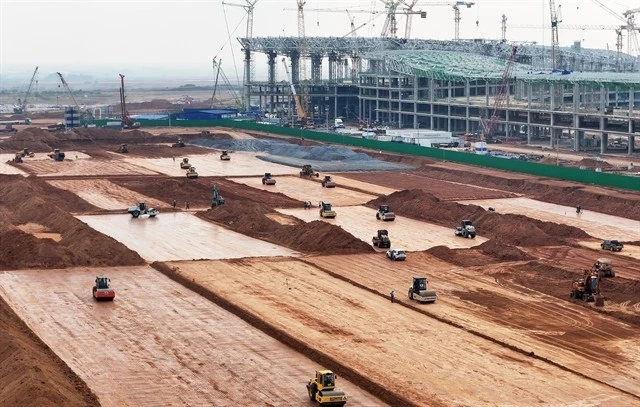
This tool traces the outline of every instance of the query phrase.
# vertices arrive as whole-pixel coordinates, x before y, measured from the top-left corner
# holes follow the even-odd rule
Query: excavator
[[[299,174],[302,177],[311,177],[316,176],[314,177],[319,177],[320,174],[316,172],[313,170],[311,165],[310,164],[307,164],[303,165],[302,169]]]
[[[570,293],[570,298],[580,300],[587,302],[595,302],[596,306],[604,306],[604,297],[601,295],[599,286],[600,284],[600,278],[597,271],[593,270],[584,270],[584,273],[582,277],[572,282],[572,289]]]
[[[95,285],[93,286],[92,293],[93,298],[98,301],[113,301],[115,297],[115,292],[110,286],[110,279],[104,276],[97,276],[95,280]]]
[[[314,377],[310,379],[306,386],[310,400],[316,402],[321,406],[344,406],[347,401],[347,397],[344,391],[336,388],[335,383],[337,376],[330,370],[320,370],[316,372]]]
[[[216,186],[214,185],[212,190],[213,194],[211,206],[213,209],[213,207],[225,204],[225,198],[221,197],[217,190]]]

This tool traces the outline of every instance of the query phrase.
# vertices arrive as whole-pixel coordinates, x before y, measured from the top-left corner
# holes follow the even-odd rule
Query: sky
[[[19,76],[28,81],[35,66],[39,65],[41,74],[59,71],[87,74],[104,72],[118,80],[117,73],[126,73],[128,80],[135,81],[145,77],[213,78],[212,57],[222,58],[223,69],[229,79],[242,78],[242,54],[237,38],[246,35],[246,13],[243,8],[225,5],[219,0],[0,0],[0,77]],[[501,38],[501,15],[507,15],[507,39],[518,41],[534,41],[548,45],[551,37],[550,29],[530,29],[508,28],[519,25],[549,26],[549,0],[476,0],[472,8],[461,8],[460,38]],[[355,27],[368,23],[357,32],[363,36],[379,36],[384,22],[384,3],[379,0],[307,0],[305,7],[306,36],[345,36],[350,30],[350,21],[345,9],[375,11],[380,14],[371,21],[371,14],[353,12]],[[561,5],[563,25],[623,25],[622,12],[640,6],[639,0],[584,0],[556,1],[556,5]],[[297,36],[297,23],[296,0],[257,0],[254,13],[253,36]],[[453,39],[454,28],[452,1],[419,0],[414,10],[427,11],[427,19],[413,18],[411,38]],[[559,35],[560,45],[567,46],[579,39],[583,47],[615,49],[615,32],[611,30],[561,30]],[[266,58],[259,56],[255,64],[258,79],[266,78]],[[404,18],[399,19],[399,35],[404,35]],[[602,4],[618,14],[619,19],[597,4]],[[335,12],[316,12],[317,8],[337,10]],[[283,70],[278,71],[278,80],[285,80]],[[227,0],[234,3],[245,4],[245,0]],[[444,4],[429,6],[428,2]],[[640,14],[636,19],[640,26]]]

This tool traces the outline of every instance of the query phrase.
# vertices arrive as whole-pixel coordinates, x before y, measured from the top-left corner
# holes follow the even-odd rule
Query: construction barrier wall
[[[341,144],[388,152],[399,153],[479,166],[508,171],[602,186],[625,189],[635,191],[640,191],[640,178],[636,177],[552,165],[453,151],[445,149],[431,148],[405,143],[384,142],[334,133],[327,133],[280,126],[259,124],[254,122],[229,120],[200,120],[184,121],[151,120],[140,122],[143,127],[171,126],[180,127],[225,127],[264,132],[288,136],[299,137],[328,143]]]

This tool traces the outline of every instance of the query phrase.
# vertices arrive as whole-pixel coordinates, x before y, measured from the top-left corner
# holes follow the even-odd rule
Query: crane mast
[[[131,118],[126,108],[126,103],[125,88],[124,81],[125,75],[119,74],[121,82],[120,94],[121,108],[121,121],[123,129],[129,129],[141,127],[139,122],[134,122]]]
[[[291,81],[291,77],[287,63],[285,58],[282,58],[282,62],[285,68],[286,75],[288,80],[290,84],[291,91],[293,95],[299,122],[300,121],[304,121],[307,115],[300,101],[300,98],[295,89],[293,82]]]
[[[551,40],[552,50],[552,69],[557,69],[557,56],[559,44],[558,29],[558,23],[560,22],[557,15],[555,5],[555,0],[549,0],[550,10],[551,24],[552,36]]]
[[[32,76],[23,100],[18,99],[18,102],[19,106],[14,108],[14,113],[19,114],[25,113],[26,111],[28,98],[29,96],[39,68],[37,65]]]

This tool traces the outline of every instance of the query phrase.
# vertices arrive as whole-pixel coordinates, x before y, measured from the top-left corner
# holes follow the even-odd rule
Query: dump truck
[[[379,248],[390,248],[391,246],[391,242],[387,230],[377,230],[377,235],[373,236],[372,241],[373,245]]]
[[[126,144],[121,144],[118,149],[117,152],[120,153],[128,153],[128,145]]]
[[[180,163],[180,168],[183,169],[188,169],[192,166],[191,165],[188,158],[183,158],[181,162]]]
[[[599,277],[615,277],[615,273],[611,265],[610,259],[600,258],[593,264],[592,269]]]
[[[65,153],[60,151],[60,149],[54,149],[54,151],[50,153],[46,154],[55,161],[63,161],[65,157]]]
[[[310,379],[306,386],[310,400],[316,402],[321,406],[344,406],[347,401],[347,396],[343,390],[336,388],[335,383],[337,376],[330,370],[320,370],[316,372],[314,377]]]
[[[601,294],[599,288],[600,278],[597,273],[592,270],[584,270],[584,274],[581,278],[577,279],[572,282],[572,288],[570,292],[570,298],[587,302],[595,302],[596,307],[604,305],[604,298]]]
[[[265,185],[274,185],[276,184],[276,180],[273,178],[271,173],[265,173],[263,177],[262,178],[262,184]]]
[[[319,173],[315,172],[313,170],[311,165],[307,164],[304,164],[306,165],[303,165],[302,169],[299,174],[302,177],[319,177]]]
[[[172,144],[171,148],[172,147],[179,147],[177,148],[185,147],[185,144],[181,138],[179,138],[177,142]]]
[[[140,202],[133,207],[128,208],[128,213],[132,215],[133,218],[137,218],[142,215],[147,215],[150,217],[154,217],[158,215],[159,211],[153,208],[148,208],[144,202]]]
[[[325,218],[335,218],[337,215],[336,211],[332,209],[332,205],[330,202],[320,201],[319,204],[319,213],[320,217]]]
[[[104,276],[96,276],[95,283],[92,289],[92,295],[95,300],[100,301],[113,301],[115,297],[115,292],[110,286],[110,279]]]
[[[213,207],[225,204],[225,199],[221,196],[217,190],[216,186],[214,185],[212,189],[212,195],[213,193],[211,206],[213,209]]]
[[[332,179],[330,175],[326,175],[322,181],[321,180],[322,187],[331,188],[337,187],[336,186],[336,184]]]
[[[461,225],[455,228],[454,233],[457,236],[461,236],[467,238],[475,238],[476,234],[476,230],[474,226],[473,225],[471,220],[462,220]]]
[[[378,210],[376,214],[376,218],[377,220],[390,221],[394,221],[396,216],[395,215],[390,209],[389,205],[380,205]]]
[[[186,177],[190,179],[193,179],[198,178],[198,174],[195,167],[191,166],[187,169],[186,173]]]
[[[413,276],[413,285],[409,288],[408,295],[408,299],[423,303],[432,303],[437,300],[437,296],[436,292],[428,289],[428,281],[427,277],[421,276]]]
[[[226,161],[230,160],[231,159],[230,155],[229,155],[227,150],[223,150],[220,156],[220,159]]]

